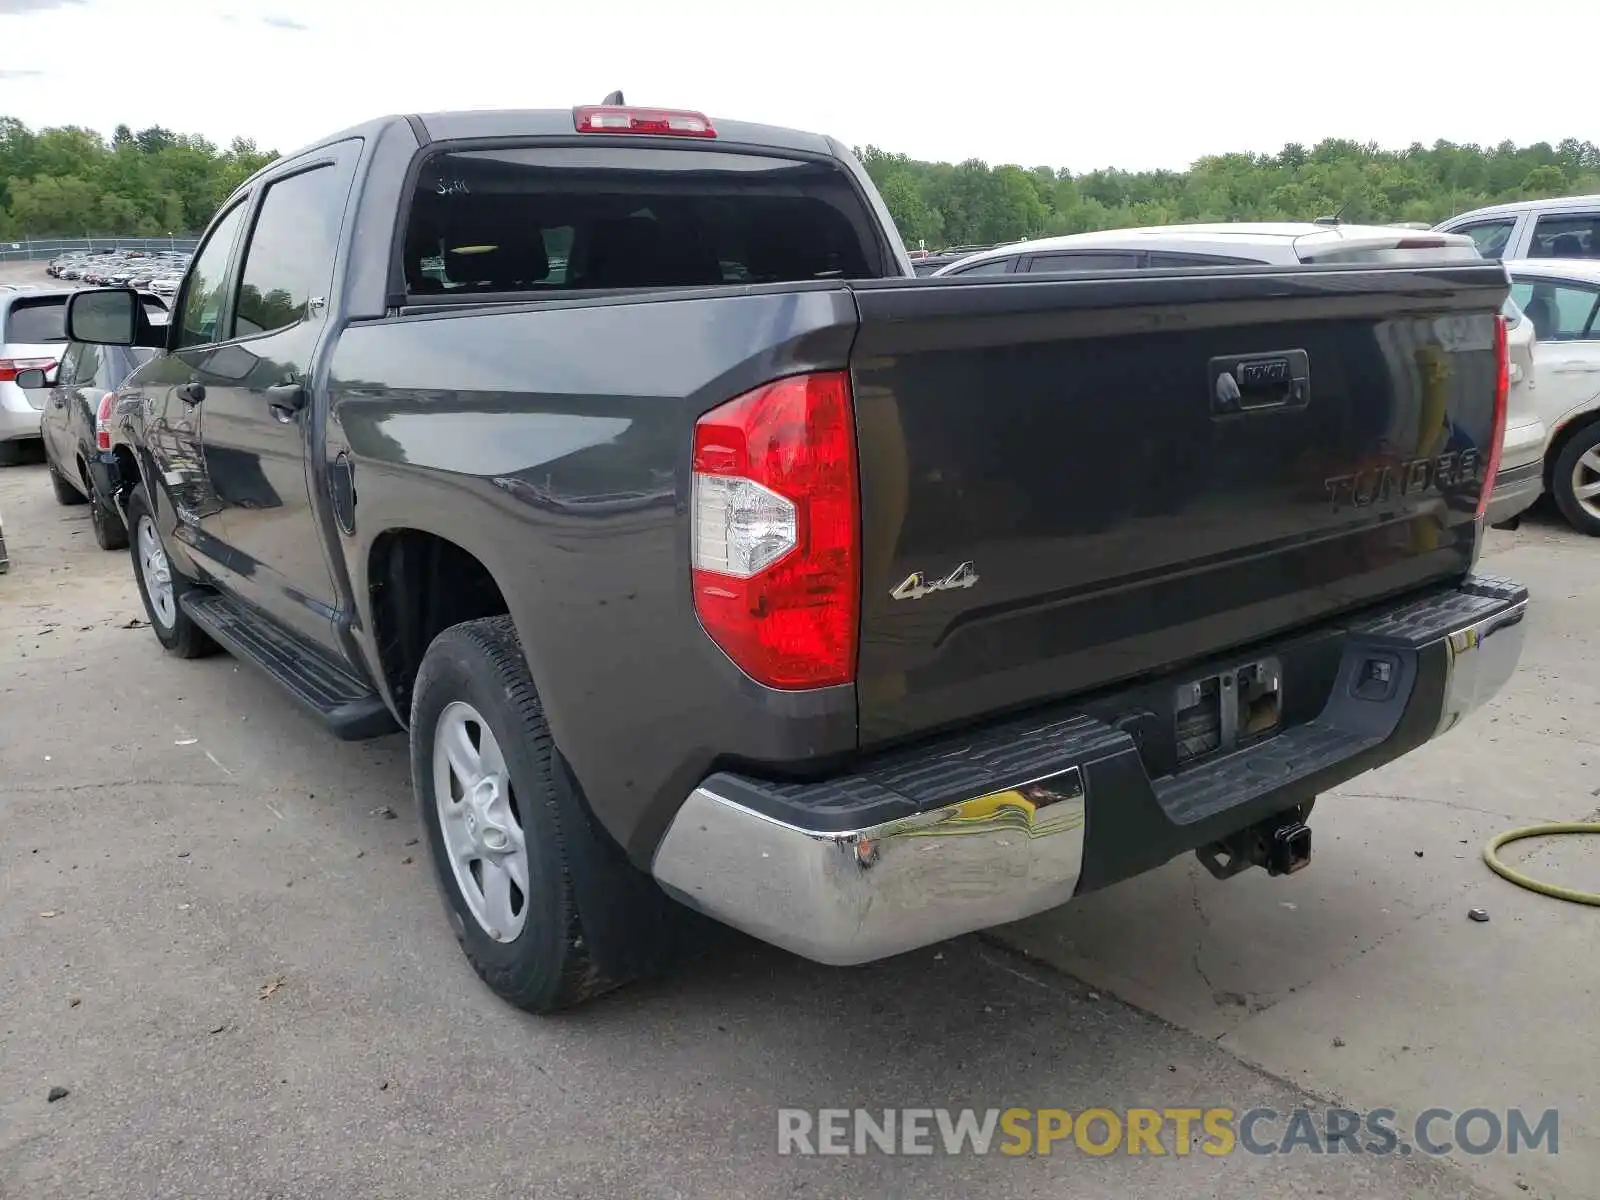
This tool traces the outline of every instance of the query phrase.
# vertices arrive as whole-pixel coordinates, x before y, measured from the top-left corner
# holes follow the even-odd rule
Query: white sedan
[[[1600,261],[1539,258],[1505,263],[1513,284],[1511,294],[1533,326],[1536,335],[1533,404],[1548,432],[1544,459],[1547,488],[1566,519],[1581,532],[1600,537]]]

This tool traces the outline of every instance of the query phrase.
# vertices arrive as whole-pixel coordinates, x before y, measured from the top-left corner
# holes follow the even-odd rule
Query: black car
[[[127,547],[127,531],[113,500],[118,487],[116,460],[111,451],[109,424],[117,398],[116,389],[129,374],[156,353],[148,348],[98,345],[69,342],[43,410],[41,432],[52,486],[57,500],[64,505],[91,504],[91,520],[96,540],[102,549],[115,550]]]

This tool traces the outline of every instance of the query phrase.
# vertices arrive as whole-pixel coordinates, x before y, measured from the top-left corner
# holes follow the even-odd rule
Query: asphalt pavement
[[[449,934],[419,841],[401,738],[346,745],[332,740],[255,673],[224,656],[186,663],[165,656],[144,622],[126,554],[98,551],[83,508],[57,508],[41,466],[0,471],[0,509],[13,566],[0,591],[0,1198],[165,1197],[694,1197],[1277,1197],[1391,1200],[1530,1194],[1454,1159],[1363,1154],[1175,1154],[1088,1154],[1065,1142],[1049,1155],[780,1155],[780,1108],[1211,1108],[1325,1109],[1341,1091],[1249,1067],[1209,1029],[1182,1029],[990,939],[966,938],[861,969],[819,968],[733,934],[666,980],[624,990],[571,1014],[541,1020],[503,1005],[472,974]],[[1252,933],[1245,927],[1212,928],[1212,954],[1244,953]],[[1089,933],[1114,943],[1125,917],[1102,907]]]

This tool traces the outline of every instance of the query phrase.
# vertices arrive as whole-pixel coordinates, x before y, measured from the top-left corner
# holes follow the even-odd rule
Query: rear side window
[[[1600,329],[1596,328],[1597,309],[1600,305],[1600,289],[1590,286],[1557,283],[1540,280],[1520,280],[1513,283],[1511,296],[1533,324],[1537,338],[1542,341],[1563,341],[1595,338]]]
[[[102,373],[104,361],[109,352],[109,348],[90,344],[83,344],[80,348],[80,354],[75,362],[73,372],[73,385],[83,387],[90,387],[101,381],[99,377]]]
[[[422,166],[406,225],[403,268],[408,293],[425,296],[552,290],[698,286],[878,277],[884,272],[871,218],[847,175],[834,164],[715,150],[599,146],[456,151],[435,154]]]
[[[1537,219],[1528,253],[1529,258],[1600,258],[1600,212],[1580,215],[1542,215]]]
[[[339,171],[332,163],[289,176],[269,185],[245,250],[233,337],[253,336],[294,325],[305,318],[311,298],[325,298],[331,278],[343,211]]]
[[[1481,257],[1485,259],[1499,259],[1503,257],[1508,243],[1515,227],[1515,218],[1480,223],[1465,227],[1454,227],[1449,232],[1466,235],[1472,239]]]
[[[63,354],[57,372],[57,383],[62,386],[70,386],[74,384],[76,377],[77,363],[83,348],[82,344],[76,343],[69,343]]]
[[[15,344],[38,344],[66,342],[65,322],[66,298],[57,296],[37,299],[21,299],[14,301],[6,318],[2,341]]]
[[[1151,252],[1145,265],[1151,269],[1168,268],[1210,268],[1230,266],[1256,266],[1269,265],[1269,260],[1263,259],[1196,253],[1164,252]]]
[[[1131,252],[1093,252],[1039,255],[1030,260],[1027,268],[1030,273],[1055,273],[1089,271],[1106,271],[1136,269],[1140,266],[1141,254]]]
[[[1009,273],[1015,260],[1011,258],[998,258],[979,263],[963,269],[951,272],[952,275],[981,275]]]

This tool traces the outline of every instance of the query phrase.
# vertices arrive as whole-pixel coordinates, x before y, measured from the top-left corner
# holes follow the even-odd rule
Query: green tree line
[[[0,117],[0,237],[69,236],[157,236],[194,234],[203,228],[225,196],[259,167],[277,157],[276,152],[261,152],[250,139],[237,138],[224,150],[199,135],[179,134],[156,125],[136,132],[120,124],[109,141],[96,131],[70,125],[33,131],[16,118]]]
[[[1201,158],[1185,171],[1103,169],[1077,175],[1051,167],[991,166],[977,159],[955,164],[918,161],[870,146],[857,152],[883,196],[908,247],[930,249],[1135,226],[1235,220],[1309,220],[1334,213],[1354,223],[1437,222],[1455,214],[1495,202],[1600,192],[1600,146],[1576,139],[1518,147],[1508,142],[1489,148],[1445,142],[1386,151],[1375,144],[1329,138],[1311,147],[1289,143],[1277,155],[1229,154]]]
[[[956,164],[918,161],[871,146],[857,151],[889,207],[908,246],[936,248],[1120,227],[1200,221],[1307,219],[1335,213],[1352,222],[1420,221],[1431,224],[1461,211],[1505,200],[1600,192],[1600,146],[1583,140],[1487,147],[1443,142],[1388,151],[1373,144],[1329,138],[1309,148],[1291,143],[1274,155],[1230,154],[1203,157],[1186,170],[1127,171],[1111,168],[1076,174],[1060,168],[989,164],[975,159]],[[251,139],[237,138],[224,150],[200,136],[180,134],[155,126],[136,132],[120,124],[109,141],[93,130],[70,126],[31,130],[19,120],[0,116],[0,236],[181,235],[199,232],[229,192],[277,153],[260,151]]]

